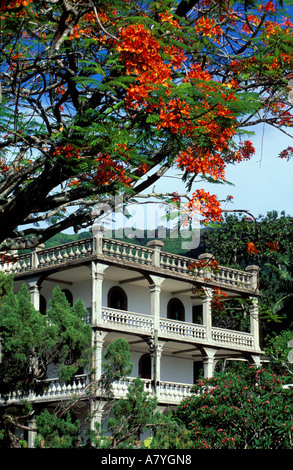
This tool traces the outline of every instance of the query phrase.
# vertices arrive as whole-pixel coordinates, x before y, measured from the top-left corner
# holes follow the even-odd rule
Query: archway
[[[167,308],[167,318],[170,319],[180,321],[185,321],[185,309],[183,304],[180,299],[174,298],[169,301]]]
[[[122,310],[127,310],[127,296],[124,290],[118,286],[114,286],[109,290],[108,295],[108,307],[117,309]]]

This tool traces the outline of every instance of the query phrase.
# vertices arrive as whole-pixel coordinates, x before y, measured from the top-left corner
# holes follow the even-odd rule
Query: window
[[[72,308],[73,305],[73,296],[71,292],[67,289],[63,289],[62,291],[65,295],[67,300]]]
[[[46,300],[44,296],[42,295],[40,295],[39,309],[41,314],[44,315],[46,315]]]
[[[110,289],[108,293],[108,307],[117,309],[122,310],[127,310],[127,296],[125,292],[121,287],[115,286]]]
[[[174,298],[169,301],[167,308],[167,315],[168,319],[170,319],[180,321],[185,321],[185,311],[183,303],[178,299]]]
[[[147,379],[151,379],[151,358],[149,354],[145,354],[140,358],[139,363],[139,374],[141,378]]]
[[[200,324],[204,323],[203,322],[203,316],[202,305],[194,305],[192,308],[192,319],[193,323]]]
[[[197,362],[193,362],[193,380],[194,384],[196,383],[199,378],[203,377],[203,362],[201,361]]]

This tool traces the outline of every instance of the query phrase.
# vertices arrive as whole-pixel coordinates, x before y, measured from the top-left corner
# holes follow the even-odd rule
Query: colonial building
[[[258,267],[250,266],[243,271],[220,266],[217,271],[209,270],[208,264],[199,268],[192,276],[188,268],[193,259],[165,252],[161,241],[157,239],[149,242],[147,246],[140,246],[104,237],[102,231],[96,230],[94,237],[52,248],[39,247],[30,254],[19,255],[15,261],[1,265],[4,272],[13,272],[17,290],[25,281],[29,287],[33,304],[44,314],[54,286],[59,285],[73,304],[80,297],[89,311],[87,320],[92,326],[93,343],[96,347],[94,358],[97,379],[101,373],[103,351],[112,340],[122,337],[128,341],[134,366],[132,376],[115,384],[115,397],[121,397],[126,393],[127,387],[136,376],[140,375],[144,381],[146,390],[156,395],[161,409],[178,404],[190,391],[198,376],[198,371],[202,369],[205,377],[212,376],[216,362],[222,359],[248,360],[253,363],[260,363],[262,355],[259,343],[258,303]],[[225,291],[227,302],[239,297],[250,299],[248,331],[237,331],[213,325],[211,302],[214,287]],[[86,374],[81,374],[68,386],[61,385],[55,377],[48,378],[48,390],[41,396],[33,395],[28,398],[36,404],[48,405],[66,399],[84,389],[90,379]],[[16,392],[11,398],[11,403],[21,399]],[[200,255],[201,260],[209,260],[210,254]]]

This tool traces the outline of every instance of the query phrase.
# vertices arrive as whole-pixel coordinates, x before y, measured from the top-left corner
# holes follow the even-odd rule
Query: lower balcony
[[[46,380],[46,390],[41,394],[30,393],[26,395],[19,392],[15,392],[6,400],[0,400],[0,404],[11,405],[27,401],[34,403],[45,403],[76,398],[86,399],[90,383],[89,376],[85,374],[75,376],[71,384],[61,384],[57,378],[50,379]],[[161,381],[157,388],[156,395],[158,399],[158,403],[176,405],[189,395],[194,384],[185,384],[166,381]],[[134,380],[134,378],[124,378],[113,383],[114,398],[118,399],[126,396],[128,388]],[[155,395],[150,379],[142,379],[144,383],[144,390],[151,395]],[[98,389],[95,396],[99,397],[99,391]]]

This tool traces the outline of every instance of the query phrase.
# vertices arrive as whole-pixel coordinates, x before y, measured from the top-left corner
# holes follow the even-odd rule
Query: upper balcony
[[[147,246],[141,246],[113,239],[102,237],[93,237],[49,248],[38,248],[30,253],[13,256],[10,261],[0,265],[0,270],[6,273],[13,273],[15,278],[19,279],[46,272],[55,271],[84,264],[94,259],[102,262],[135,270],[138,268],[143,271],[175,279],[191,280],[189,266],[193,259],[184,256],[168,253],[161,250],[160,242],[156,240],[149,242]],[[192,281],[196,283],[244,293],[251,295],[257,295],[257,269],[253,266],[247,267],[245,271],[220,266],[215,272],[204,268],[198,269],[192,274]]]

